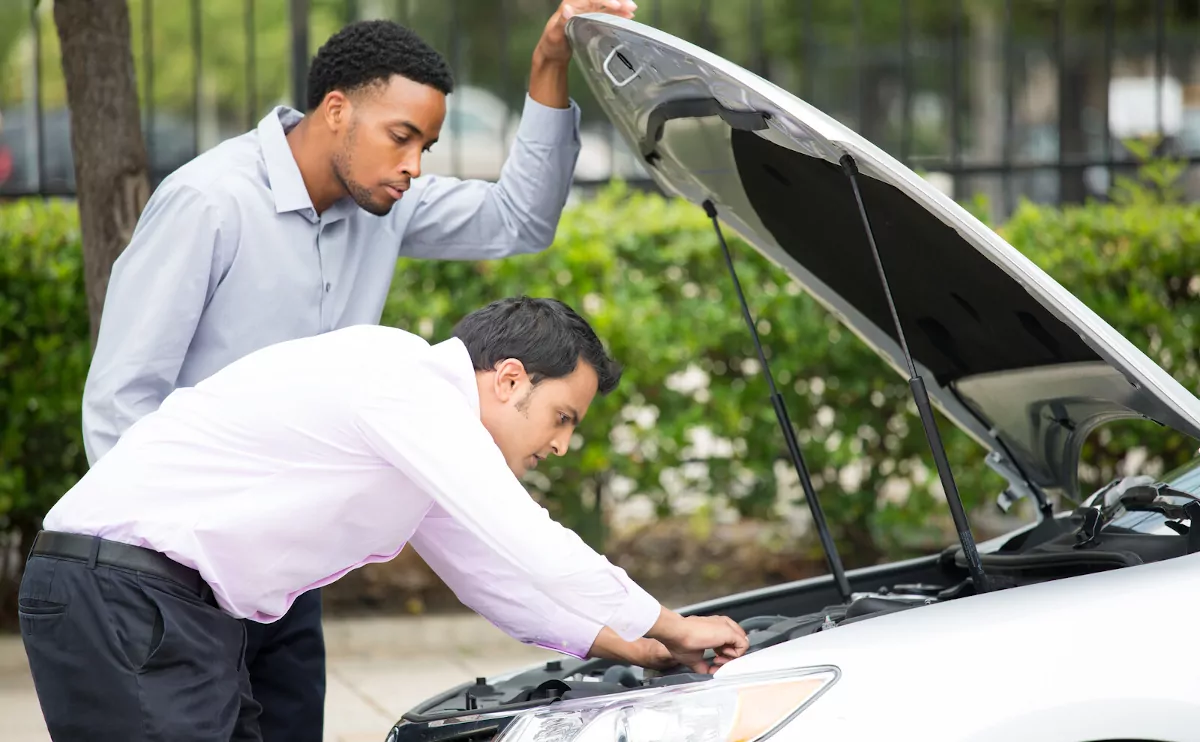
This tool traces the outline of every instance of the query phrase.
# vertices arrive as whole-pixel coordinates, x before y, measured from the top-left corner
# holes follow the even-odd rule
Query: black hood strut
[[[751,334],[770,392],[770,397],[793,464],[797,472],[830,569],[842,601],[846,603],[851,602],[852,596],[850,585],[813,485],[781,395],[776,387],[755,322],[751,314],[737,275],[729,249],[721,229],[716,208],[711,200],[705,200],[703,204],[704,210],[712,222],[730,272],[743,315]]]
[[[912,356],[909,350],[860,189],[858,180],[859,172],[853,157],[847,153],[840,158],[840,163],[851,184],[872,254],[895,326],[899,342],[907,363],[910,376],[909,383],[914,401],[918,409],[924,431],[930,446],[949,507],[964,553],[968,568],[977,592],[986,592],[989,588],[978,551],[937,426],[930,399],[922,378],[918,374]]]

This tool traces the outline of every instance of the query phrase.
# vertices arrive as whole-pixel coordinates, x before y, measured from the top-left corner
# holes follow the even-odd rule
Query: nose
[[[398,169],[402,174],[407,175],[411,180],[419,177],[421,173],[421,151],[419,150],[414,153],[407,155],[400,163]]]
[[[557,437],[551,441],[550,448],[552,453],[557,456],[564,456],[568,449],[569,445],[569,435],[565,435]]]

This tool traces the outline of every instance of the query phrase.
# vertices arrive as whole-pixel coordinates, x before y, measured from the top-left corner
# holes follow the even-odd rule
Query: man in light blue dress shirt
[[[567,18],[578,12],[608,12],[632,18],[631,0],[566,0],[551,17],[534,52],[528,93],[517,136],[497,183],[420,175],[420,156],[437,140],[454,82],[444,58],[407,29],[385,20],[351,24],[330,38],[315,57],[309,71],[307,113],[277,106],[250,132],[214,147],[166,178],[151,197],[124,252],[114,264],[83,401],[84,440],[89,463],[95,466],[128,428],[157,407],[175,388],[192,386],[237,359],[268,345],[353,325],[379,323],[398,256],[466,260],[492,259],[543,250],[551,244],[568,194],[579,149],[579,111],[566,90],[571,51],[563,31]],[[325,674],[319,590],[300,597],[284,617],[272,624],[247,623],[247,660],[263,741],[318,742],[322,739]]]

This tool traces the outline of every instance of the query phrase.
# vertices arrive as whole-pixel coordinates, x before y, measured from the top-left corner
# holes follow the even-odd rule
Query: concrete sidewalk
[[[331,620],[325,621],[328,663],[325,742],[382,742],[393,723],[416,703],[451,685],[561,656],[548,651],[527,647],[511,639],[474,614],[465,615]],[[0,717],[9,731],[2,736],[10,742],[49,742],[19,636],[0,636]]]

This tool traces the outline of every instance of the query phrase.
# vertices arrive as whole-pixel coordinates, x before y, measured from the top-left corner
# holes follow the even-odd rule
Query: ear
[[[353,108],[352,104],[348,97],[340,91],[334,90],[328,93],[322,102],[323,117],[328,128],[332,131],[340,131],[350,120]]]
[[[493,383],[497,397],[502,403],[506,403],[516,397],[520,389],[528,383],[528,375],[523,364],[519,360],[510,358],[497,363]]]

